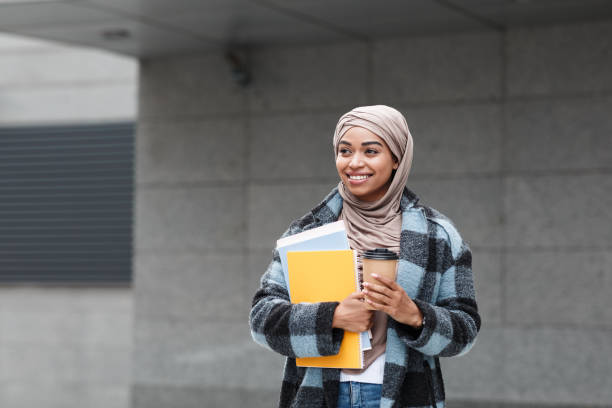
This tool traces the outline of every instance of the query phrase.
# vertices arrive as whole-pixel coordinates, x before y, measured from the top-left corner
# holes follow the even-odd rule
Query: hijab
[[[399,163],[387,192],[379,199],[373,202],[362,201],[353,195],[341,181],[338,186],[339,193],[344,200],[341,217],[345,222],[347,229],[347,234],[352,248],[356,249],[361,253],[366,250],[381,247],[399,252],[399,247],[401,224],[400,201],[411,169],[413,154],[413,141],[404,116],[394,108],[384,105],[357,107],[341,116],[337,124],[333,138],[334,153],[337,154],[339,141],[349,129],[356,126],[364,128],[374,133],[385,142]]]

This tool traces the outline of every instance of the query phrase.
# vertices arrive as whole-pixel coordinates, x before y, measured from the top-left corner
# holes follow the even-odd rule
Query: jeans
[[[340,382],[339,395],[337,408],[379,408],[380,405],[382,386],[381,384],[375,384],[355,382]]]

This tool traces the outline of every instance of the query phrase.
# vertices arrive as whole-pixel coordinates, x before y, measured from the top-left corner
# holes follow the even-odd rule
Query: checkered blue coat
[[[444,407],[445,394],[439,358],[460,355],[468,352],[473,345],[481,324],[476,302],[471,267],[471,251],[449,219],[435,210],[418,204],[418,198],[406,187],[401,200],[402,222],[398,282],[420,309],[425,317],[424,327],[418,330],[389,318],[388,325],[381,407]],[[295,367],[295,357],[334,355],[338,353],[343,334],[342,329],[332,329],[333,314],[338,303],[291,304],[282,272],[278,251],[274,251],[273,260],[261,279],[261,286],[254,296],[250,317],[251,334],[256,342],[287,357],[280,397],[279,407],[319,408],[324,407],[335,408],[338,396],[340,369]],[[337,220],[342,208],[342,198],[335,188],[320,204],[309,213],[293,222],[283,236],[291,235]]]

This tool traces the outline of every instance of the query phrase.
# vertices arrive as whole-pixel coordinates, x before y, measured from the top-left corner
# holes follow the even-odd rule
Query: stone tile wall
[[[275,241],[293,219],[307,212],[337,183],[330,140],[338,117],[356,105],[385,103],[396,107],[405,114],[415,141],[415,159],[409,185],[426,203],[451,217],[473,249],[477,295],[484,322],[477,344],[467,356],[443,360],[449,406],[535,406],[539,404],[601,406],[612,400],[611,320],[612,310],[607,300],[612,288],[611,169],[612,159],[610,97],[612,93],[611,22],[514,29],[504,33],[488,32],[383,40],[368,44],[331,44],[316,46],[255,48],[250,51],[254,82],[245,90],[234,84],[222,55],[204,54],[142,61],[141,69],[136,204],[134,407],[201,406],[275,406],[284,359],[252,343],[248,331],[248,313],[251,298],[268,263]]]

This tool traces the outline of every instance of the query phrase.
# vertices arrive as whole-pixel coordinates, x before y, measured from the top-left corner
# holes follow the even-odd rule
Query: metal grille
[[[131,278],[134,126],[130,124],[27,128],[0,128],[0,282],[80,283],[99,282],[129,282]]]

